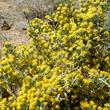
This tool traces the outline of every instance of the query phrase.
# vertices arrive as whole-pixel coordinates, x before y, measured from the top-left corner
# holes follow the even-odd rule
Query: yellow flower
[[[5,64],[8,62],[7,59],[5,59],[1,61],[0,64],[4,65]]]
[[[59,110],[61,108],[59,107],[61,106],[57,105],[55,106],[56,110]]]
[[[44,106],[47,106],[48,104],[48,102],[43,102]]]
[[[84,84],[89,85],[91,84],[92,80],[90,79],[83,79]]]
[[[104,106],[103,110],[109,110],[109,108],[105,108]]]
[[[96,104],[92,101],[90,101],[90,105],[92,106]]]
[[[29,110],[35,110],[36,105],[36,101],[34,100],[32,101],[31,102],[29,106]]]
[[[15,58],[14,55],[10,54],[8,57],[10,58],[8,58],[9,62],[13,62]]]
[[[89,103],[85,101],[81,101],[83,102],[80,102],[81,106],[82,109],[86,109],[90,107]]]
[[[98,106],[98,110],[102,110],[104,109],[100,106]]]
[[[45,16],[46,19],[50,19],[50,16],[48,15]]]
[[[63,90],[62,87],[59,87],[58,90],[58,92],[62,93]]]

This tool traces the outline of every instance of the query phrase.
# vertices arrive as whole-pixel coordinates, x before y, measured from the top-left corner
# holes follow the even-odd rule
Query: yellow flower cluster
[[[60,4],[54,12],[50,15],[46,15],[43,19],[37,18],[33,19],[30,24],[32,26],[28,29],[28,33],[30,36],[30,41],[26,44],[22,44],[18,46],[14,46],[7,41],[4,45],[3,52],[2,56],[0,60],[0,110],[110,110],[110,60],[109,43],[110,35],[105,26],[106,22],[106,13],[108,9],[108,5],[106,0],[81,0],[78,6],[74,6],[72,1],[68,1],[68,2]]]

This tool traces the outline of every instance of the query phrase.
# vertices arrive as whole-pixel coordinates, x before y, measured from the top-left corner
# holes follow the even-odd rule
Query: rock
[[[4,20],[2,27],[1,25],[1,30],[4,31],[10,30],[11,29],[11,25],[9,25],[7,21]]]

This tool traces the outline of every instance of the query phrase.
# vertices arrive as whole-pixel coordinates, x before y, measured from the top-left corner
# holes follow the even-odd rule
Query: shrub
[[[110,59],[109,44],[110,36],[108,31],[106,28],[106,13],[108,10],[108,3],[104,0],[87,0],[80,2],[79,7],[75,6],[70,0],[63,4],[59,4],[57,10],[53,14],[47,15],[44,19],[34,18],[30,24],[30,28],[28,29],[28,33],[31,37],[29,43],[20,45],[17,47],[12,46],[10,43],[6,42],[3,49],[3,54],[0,63],[0,78],[1,90],[0,109],[3,110],[66,110],[110,110]]]

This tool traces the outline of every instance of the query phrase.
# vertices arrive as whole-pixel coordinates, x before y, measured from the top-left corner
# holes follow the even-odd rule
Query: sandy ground
[[[9,1],[4,0],[0,0],[0,40],[1,42],[5,40],[8,40],[15,43],[20,43],[25,42],[27,36],[26,35],[26,30],[25,32],[24,28],[27,28],[28,24],[27,25],[27,21],[24,16],[22,12],[18,11],[17,10],[16,6],[18,6],[12,2],[8,0]],[[2,30],[4,20],[5,21],[6,21],[10,27],[10,29],[6,30],[4,30],[6,29]]]
[[[29,38],[26,34],[26,30],[23,29],[26,29],[28,26],[28,24],[26,19],[23,13],[23,10],[29,11],[28,12],[29,17],[32,17],[35,13],[33,15],[33,12],[37,10],[41,12],[42,10],[46,10],[45,11],[49,9],[53,6],[52,2],[54,1],[52,0],[0,0],[0,46],[2,44],[1,42],[8,40],[9,41],[14,42],[12,43],[17,44],[26,42],[27,38]],[[12,27],[8,30],[2,30],[4,20],[5,21]],[[54,0],[56,4],[56,2],[58,0]]]

